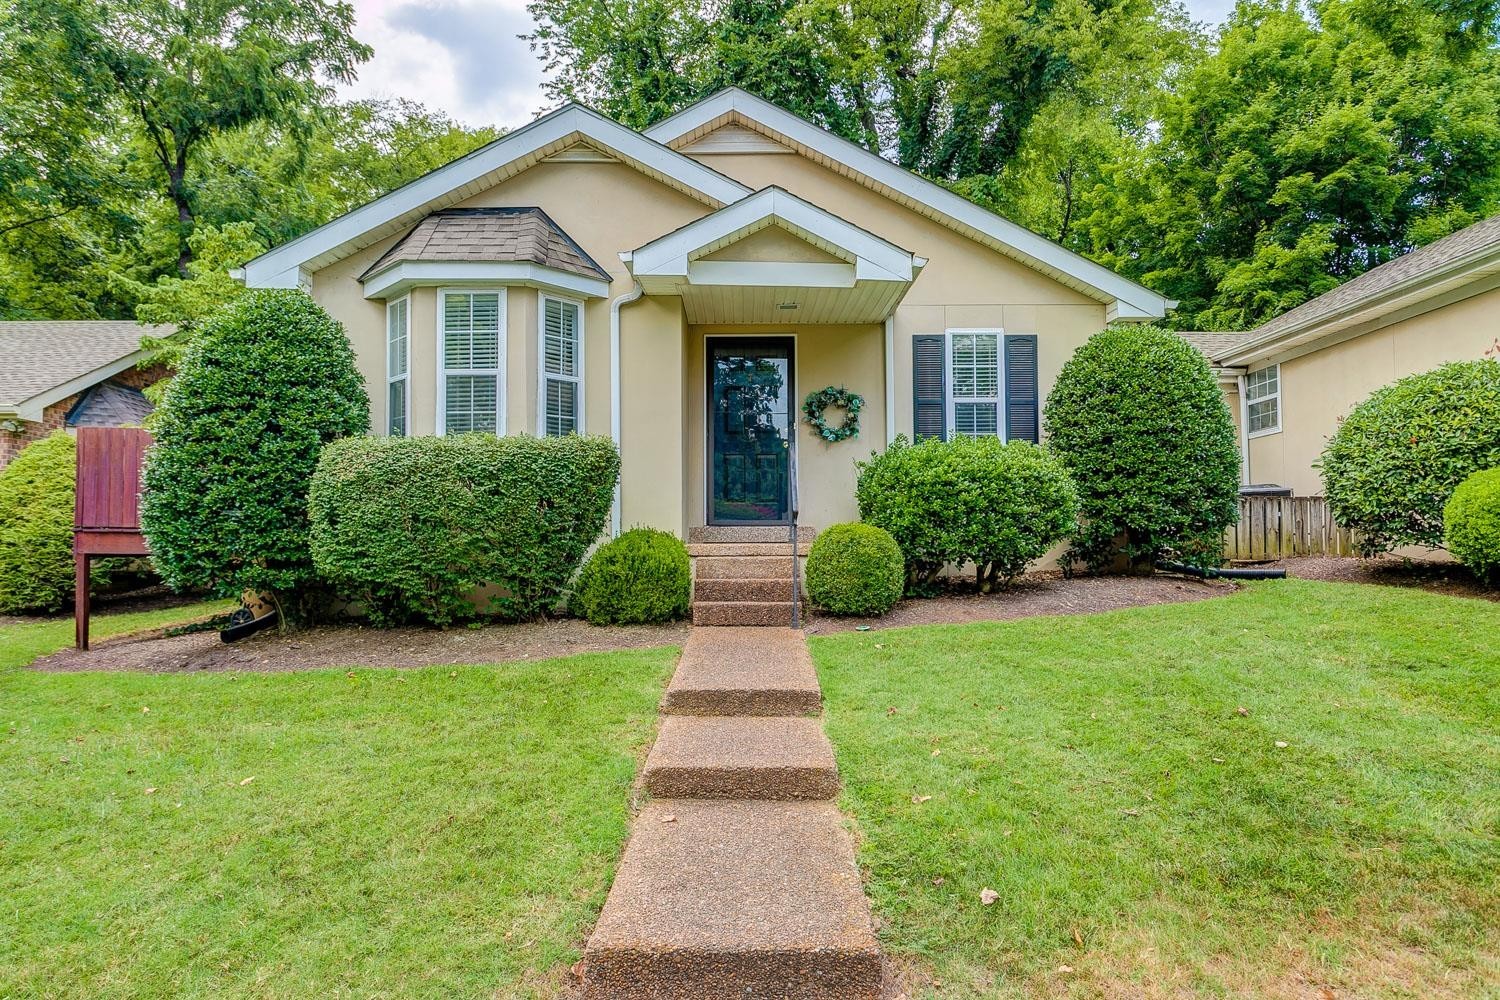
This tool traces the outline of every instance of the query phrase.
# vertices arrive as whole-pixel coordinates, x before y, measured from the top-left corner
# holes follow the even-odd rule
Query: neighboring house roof
[[[79,392],[136,364],[144,354],[139,347],[144,334],[162,338],[174,332],[171,326],[144,327],[135,321],[28,321],[0,322],[0,413],[28,420],[40,420],[45,407]]]
[[[646,130],[647,137],[674,148],[686,148],[725,125],[740,125],[788,144],[808,157],[910,208],[1109,305],[1109,319],[1159,319],[1175,302],[972,202],[849,141],[739,88],[727,88]]]
[[[1240,364],[1265,360],[1323,338],[1342,333],[1352,337],[1384,322],[1413,315],[1493,287],[1500,287],[1500,215],[1475,224],[1368,271],[1254,329],[1240,343],[1220,356],[1219,361]]]
[[[1178,335],[1201,352],[1210,362],[1214,362],[1220,354],[1240,346],[1250,335],[1244,332],[1179,331]]]
[[[108,380],[90,387],[68,412],[65,422],[67,427],[116,427],[141,425],[153,410],[153,406],[140,389]]]
[[[308,272],[329,265],[417,223],[426,214],[449,207],[550,158],[602,157],[619,159],[715,210],[755,193],[751,189],[671,147],[668,142],[682,145],[730,119],[762,133],[777,135],[808,156],[977,241],[1022,262],[1107,305],[1110,319],[1158,319],[1175,303],[1150,290],[765,101],[732,87],[695,105],[642,134],[579,105],[570,104],[247,263],[242,273],[251,287],[299,287]]]
[[[396,263],[424,261],[490,262],[495,261],[532,263],[609,281],[609,275],[540,208],[536,207],[447,209],[432,213],[417,224],[408,235],[394,245],[361,276],[361,281]]]

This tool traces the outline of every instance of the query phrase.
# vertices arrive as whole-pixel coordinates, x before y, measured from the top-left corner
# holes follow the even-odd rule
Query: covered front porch
[[[701,528],[823,526],[855,518],[855,462],[887,444],[894,392],[889,319],[926,261],[780,189],[770,188],[622,256],[641,289],[639,300],[619,305],[621,527],[648,524],[691,539],[704,537]],[[802,416],[805,396],[832,385],[863,397],[857,438],[826,442]]]

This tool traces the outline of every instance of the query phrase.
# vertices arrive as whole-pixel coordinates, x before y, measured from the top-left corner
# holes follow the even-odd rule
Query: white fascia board
[[[647,129],[646,136],[665,145],[728,114],[738,114],[795,143],[845,165],[857,173],[1011,249],[1022,258],[1067,275],[1109,300],[1115,300],[1120,318],[1153,319],[1163,317],[1170,304],[1166,298],[1019,225],[990,212],[928,180],[906,170],[868,150],[737,88],[728,88]]]
[[[759,287],[847,288],[853,288],[857,279],[855,267],[849,264],[833,263],[763,261],[691,261],[687,268],[688,284],[707,285]],[[896,280],[890,277],[878,280]]]
[[[43,419],[45,409],[50,406],[137,365],[146,353],[138,350],[87,373],[78,376],[10,406],[0,408],[0,419],[10,415],[19,420],[38,422]]]
[[[750,229],[769,219],[779,221],[796,234],[803,234],[842,248],[856,258],[856,277],[871,280],[912,281],[920,267],[911,253],[780,188],[768,187],[632,251],[628,261],[635,276],[686,275],[692,255],[703,247]]]
[[[461,284],[487,283],[535,287],[568,295],[603,298],[609,295],[609,283],[604,280],[542,265],[520,262],[411,261],[395,264],[363,281],[364,297],[368,299],[389,299],[404,293],[412,287]]]
[[[306,263],[354,241],[373,230],[409,215],[414,223],[432,202],[570,136],[580,135],[620,157],[675,180],[717,207],[745,198],[751,189],[708,167],[580,105],[572,104],[541,118],[493,142],[246,263],[244,270],[247,287],[289,287],[285,276]]]

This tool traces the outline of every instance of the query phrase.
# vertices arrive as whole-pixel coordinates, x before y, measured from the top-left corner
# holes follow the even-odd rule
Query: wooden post
[[[90,598],[89,571],[90,557],[88,553],[75,551],[75,644],[78,649],[86,651],[89,647],[89,632]]]

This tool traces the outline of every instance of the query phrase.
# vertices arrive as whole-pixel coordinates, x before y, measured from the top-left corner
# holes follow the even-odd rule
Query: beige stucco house
[[[1323,493],[1316,462],[1341,420],[1374,390],[1409,374],[1431,370],[1445,363],[1500,354],[1500,216],[1474,225],[1371,270],[1249,332],[1241,334],[1186,334],[1209,358],[1220,377],[1240,429],[1243,456],[1242,475],[1246,484],[1276,484],[1303,496]]]
[[[1036,440],[1039,404],[1073,349],[1110,321],[1155,321],[1172,305],[1163,297],[752,95],[728,89],[641,133],[571,104],[247,264],[242,275],[250,287],[303,287],[346,327],[370,390],[376,433],[425,435],[467,430],[543,434],[583,431],[614,436],[623,459],[614,526],[650,525],[685,535],[703,525],[786,524],[795,498],[802,524],[818,527],[855,518],[855,463],[899,435],[990,434]],[[827,444],[800,414],[805,396],[828,385],[845,387],[865,399],[858,439]]]

